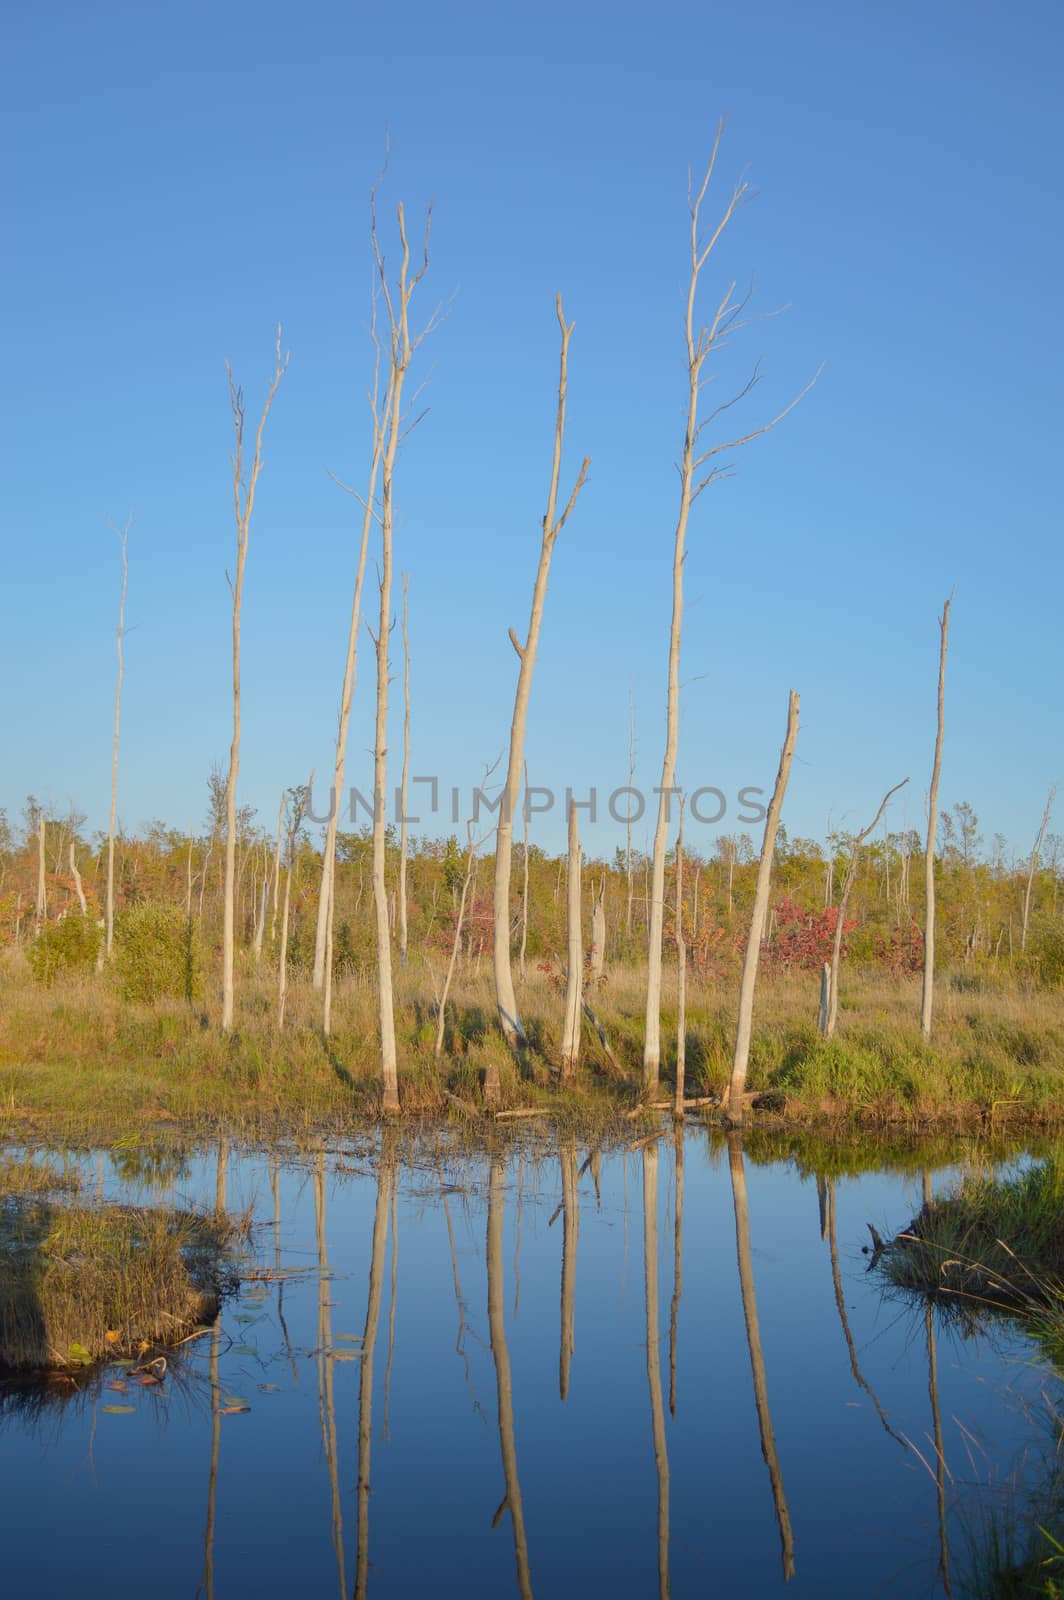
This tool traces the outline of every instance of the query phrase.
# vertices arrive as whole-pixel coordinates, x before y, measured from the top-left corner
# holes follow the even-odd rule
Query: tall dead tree
[[[340,811],[343,803],[347,741],[351,707],[357,679],[357,648],[362,616],[362,597],[370,532],[374,518],[375,499],[384,443],[384,430],[390,405],[390,396],[386,397],[382,412],[380,392],[381,351],[377,330],[377,297],[374,293],[372,305],[371,332],[374,354],[373,381],[369,396],[371,424],[371,451],[366,494],[364,498],[332,474],[335,483],[361,502],[362,516],[359,550],[355,577],[339,712],[332,787],[323,853],[321,886],[318,903],[312,983],[317,990],[323,988],[326,972],[326,950],[333,922],[336,842]]]
[[[937,698],[937,729],[928,806],[928,825],[924,860],[925,872],[925,907],[924,952],[921,1009],[921,1032],[925,1041],[930,1041],[932,1030],[935,952],[935,897],[934,856],[938,814],[938,794],[944,733],[944,693],[951,597],[945,602],[940,623],[940,651]]]
[[[306,788],[289,791],[288,795],[282,794],[282,812],[287,806],[289,822],[287,833],[287,864],[278,956],[278,1029],[284,1029],[288,980],[287,966],[288,940],[292,879],[298,838],[306,806],[312,793],[314,776],[312,771]]]
[[[677,950],[677,1029],[674,1111],[676,1118],[683,1119],[684,1113],[686,1054],[686,972],[687,954],[683,922],[683,820],[684,800],[681,795],[680,814],[676,848],[675,931]]]
[[[675,791],[679,725],[680,661],[684,593],[683,578],[690,510],[706,488],[732,469],[718,458],[766,434],[800,401],[811,383],[771,420],[748,433],[702,447],[703,430],[749,393],[760,379],[757,367],[742,389],[698,420],[702,390],[715,377],[705,366],[749,320],[743,317],[747,299],[734,300],[736,283],[730,282],[709,323],[696,322],[696,305],[701,275],[723,233],[750,193],[745,179],[736,184],[721,217],[706,240],[700,236],[701,209],[716,165],[724,122],[719,123],[709,162],[697,194],[689,178],[690,260],[685,321],[687,380],[687,412],[682,454],[678,464],[680,499],[675,531],[672,576],[672,610],[669,641],[666,709],[666,735],[653,846],[649,923],[648,968],[642,1088],[645,1095],[653,1095],[658,1087],[660,1063],[660,1018],[666,851],[671,797]]]
[[[1056,786],[1052,785],[1049,791],[1045,808],[1038,833],[1031,854],[1023,902],[1021,933],[1021,952],[1025,952],[1026,948],[1033,887],[1039,863],[1039,856],[1055,798]]]
[[[124,621],[128,576],[127,542],[133,519],[129,516],[123,529],[115,529],[120,545],[122,573],[116,642],[117,666],[113,733],[110,814],[107,853],[107,869],[105,911],[105,955],[109,958],[112,952],[114,916],[114,865],[117,804],[118,762],[122,689],[124,672]]]
[[[386,877],[387,720],[388,713],[394,511],[394,474],[399,443],[412,425],[403,410],[404,388],[413,355],[438,321],[436,312],[415,337],[410,330],[410,303],[428,268],[432,207],[427,212],[421,265],[413,272],[402,202],[396,207],[401,260],[394,287],[389,280],[377,225],[374,196],[372,204],[372,245],[388,326],[388,352],[387,403],[381,460],[381,555],[378,629],[375,637],[377,682],[374,758],[374,807],[372,837],[372,880],[375,914],[378,979],[378,999],[384,1111],[389,1114],[399,1110],[388,895]]]
[[[528,769],[526,761],[524,768],[523,842],[521,938],[519,960],[519,972],[522,983],[526,976],[526,959],[529,916],[529,839]]]
[[[402,579],[403,602],[402,615],[402,634],[404,658],[403,689],[404,693],[403,753],[399,794],[400,806],[400,856],[398,905],[400,965],[405,969],[407,961],[408,927],[407,884],[408,854],[408,831],[407,808],[410,753],[410,656],[408,622],[408,601],[409,575],[403,574]]]
[[[583,975],[582,922],[582,871],[576,805],[570,797],[568,825],[567,892],[567,971],[560,1079],[562,1086],[569,1086],[574,1082],[579,1058],[582,1015]]]
[[[245,411],[243,390],[234,380],[231,364],[226,363],[235,442],[232,459],[234,507],[237,535],[237,557],[234,577],[229,580],[232,599],[232,648],[233,726],[228,773],[225,788],[225,813],[226,831],[223,924],[222,1031],[232,1030],[234,1003],[234,954],[237,821],[236,793],[239,768],[241,725],[241,689],[240,656],[242,598],[249,534],[259,476],[262,468],[262,441],[269,412],[288,363],[288,355],[282,357],[281,328],[278,323],[275,350],[275,367],[257,428],[252,462],[246,483],[244,477],[244,443]]]
[[[823,996],[820,1009],[822,1034],[829,1039],[833,1036],[837,1022],[838,1004],[838,978],[846,911],[856,874],[864,841],[873,833],[891,797],[909,782],[907,777],[889,790],[883,799],[872,822],[854,838],[850,860],[842,888],[835,927],[831,961],[827,968],[827,988],[826,1005]]]
[[[542,541],[527,633],[523,645],[512,628],[508,634],[520,662],[511,729],[506,781],[500,800],[493,891],[493,957],[496,1004],[501,1028],[509,1048],[520,1055],[528,1044],[517,1008],[511,961],[511,917],[510,898],[513,819],[520,791],[528,708],[553,550],[558,537],[573,509],[585,481],[591,459],[585,457],[569,498],[560,516],[557,509],[566,413],[568,350],[574,323],[566,324],[560,293],[556,298],[556,312],[561,335],[561,346],[553,456],[546,512],[542,524]],[[497,1066],[489,1063],[485,1085],[486,1098],[497,1099],[499,1090]]]
[[[741,975],[737,1031],[730,1082],[725,1092],[724,1103],[733,1122],[740,1123],[743,1115],[752,1027],[753,1004],[761,945],[765,928],[774,851],[781,813],[799,727],[800,696],[792,690],[789,695],[787,726],[773,793],[767,813],[750,927]]]

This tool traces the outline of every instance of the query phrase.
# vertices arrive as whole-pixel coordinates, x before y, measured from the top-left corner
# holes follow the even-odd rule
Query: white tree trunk
[[[116,632],[117,670],[113,732],[110,813],[108,838],[105,910],[105,954],[108,959],[112,953],[114,916],[114,867],[121,698],[124,672],[123,646],[124,642],[124,619],[128,574],[127,543],[132,520],[130,517],[122,530],[116,530],[120,542],[122,571],[118,625]]]
[[[519,964],[520,979],[524,982],[526,975],[526,959],[529,916],[529,846],[528,770],[527,763],[524,763],[524,790],[525,800],[523,810],[523,863],[521,937]]]
[[[367,491],[364,499],[358,562],[356,572],[342,686],[329,814],[323,851],[322,874],[319,895],[312,980],[315,990],[323,986],[326,967],[325,955],[329,925],[333,916],[336,838],[344,794],[346,752],[351,707],[357,678],[357,649],[362,613],[362,597],[369,538],[374,515],[374,503],[390,403],[390,393],[386,398],[383,416],[379,401],[380,351],[376,320],[377,299],[374,295],[371,331],[374,348],[374,378],[370,397],[372,426],[372,449]],[[348,493],[355,493],[347,486],[334,479]]]
[[[566,413],[568,346],[574,324],[566,324],[560,294],[556,299],[557,318],[562,335],[553,458],[546,514],[543,519],[541,552],[535,581],[528,629],[523,646],[511,628],[510,637],[520,663],[510,737],[507,777],[501,798],[497,833],[493,895],[493,955],[496,1002],[501,1029],[511,1050],[522,1054],[527,1044],[517,1007],[511,963],[511,918],[510,897],[513,817],[519,798],[529,702],[552,555],[556,539],[573,508],[585,480],[590,461],[585,458],[564,512],[556,516]],[[499,1097],[498,1067],[488,1065],[484,1092],[489,1101]]]
[[[1040,827],[1031,854],[1023,904],[1021,932],[1021,954],[1026,949],[1033,885],[1039,862],[1039,854],[1046,831],[1055,797],[1056,789],[1055,785],[1050,788]]]
[[[589,976],[592,984],[597,984],[603,975],[605,964],[606,922],[604,899],[606,884],[606,877],[604,872],[594,904],[592,923],[592,939],[589,964]]]
[[[402,632],[404,655],[404,699],[403,754],[400,790],[400,811],[399,926],[399,946],[400,964],[404,969],[407,965],[408,921],[407,888],[408,844],[407,804],[410,751],[410,657],[408,623],[408,599],[409,577],[404,574],[402,578],[403,599]]]
[[[683,924],[683,799],[681,798],[679,824],[676,849],[676,887],[675,920],[677,952],[677,1044],[674,1109],[676,1117],[682,1119],[684,1114],[685,1075],[686,1061],[686,947]]]
[[[273,866],[272,887],[271,944],[276,944],[279,903],[283,824],[284,812],[284,794],[282,790],[279,806],[275,851]]]
[[[226,833],[223,913],[222,1028],[225,1033],[231,1031],[234,1011],[234,964],[237,819],[236,814],[236,792],[239,769],[241,722],[240,640],[243,587],[250,526],[258,478],[262,464],[262,441],[267,417],[287,364],[281,353],[281,328],[278,324],[275,352],[275,369],[257,428],[253,461],[246,489],[243,483],[243,442],[245,418],[243,392],[234,382],[231,367],[227,367],[235,440],[233,463],[234,506],[237,532],[237,557],[235,575],[231,582],[233,610],[232,623],[233,730],[225,792]]]
[[[829,974],[828,1002],[826,1020],[822,1028],[823,1035],[830,1039],[834,1034],[837,1022],[839,986],[839,970],[846,912],[864,842],[874,831],[891,797],[909,782],[907,778],[892,788],[884,797],[872,823],[855,837],[850,861],[842,889],[835,928]]]
[[[583,980],[581,850],[579,842],[576,805],[570,801],[568,831],[567,897],[567,972],[564,1019],[561,1053],[561,1082],[563,1086],[571,1085],[575,1079],[579,1058],[581,1033]]]
[[[935,957],[935,900],[934,855],[938,813],[937,808],[944,730],[944,689],[951,599],[946,600],[940,621],[940,654],[937,703],[937,730],[928,808],[928,826],[925,853],[925,909],[924,954],[921,1007],[921,1032],[925,1041],[930,1041],[932,1030]]]
[[[394,517],[394,473],[399,441],[404,429],[403,400],[404,384],[413,353],[434,324],[434,317],[416,339],[411,338],[409,323],[410,299],[427,268],[431,208],[426,223],[424,254],[421,267],[412,275],[403,203],[396,208],[401,250],[399,272],[394,292],[389,285],[374,216],[372,243],[389,324],[389,370],[381,463],[381,540],[380,603],[376,641],[377,693],[374,755],[374,811],[372,835],[372,883],[374,896],[378,976],[378,1000],[384,1112],[399,1112],[389,911],[386,878],[387,723],[389,684],[389,649]]]
[[[737,1031],[731,1078],[723,1100],[731,1120],[737,1123],[742,1121],[752,1027],[753,1005],[760,951],[766,920],[774,849],[799,726],[800,696],[792,690],[789,696],[787,727],[773,793],[766,817],[764,837],[758,871],[753,910],[741,977]]]
[[[715,408],[700,424],[698,419],[700,394],[709,379],[703,374],[707,357],[718,352],[742,323],[743,302],[733,302],[734,280],[729,286],[708,325],[696,326],[695,311],[700,275],[720,237],[748,193],[746,181],[737,184],[718,223],[705,244],[699,238],[700,212],[715,166],[724,124],[720,123],[707,169],[698,193],[691,198],[690,263],[685,321],[685,338],[688,383],[686,427],[679,468],[680,496],[674,541],[672,580],[672,611],[669,642],[666,709],[666,736],[653,849],[649,918],[648,967],[642,1090],[648,1098],[657,1092],[660,1066],[660,1014],[667,832],[677,764],[680,683],[679,676],[684,590],[682,585],[690,509],[703,491],[729,468],[715,463],[719,455],[748,443],[770,430],[799,402],[811,383],[773,419],[748,434],[701,448],[702,429],[750,392],[758,377],[757,370],[741,391]]]
[[[74,843],[72,839],[69,844],[69,862],[82,917],[87,915],[87,904],[80,873],[77,864]]]
[[[46,870],[46,822],[43,810],[39,816],[37,829],[38,841],[38,876],[35,921],[35,933],[39,935],[46,919],[47,911]]]

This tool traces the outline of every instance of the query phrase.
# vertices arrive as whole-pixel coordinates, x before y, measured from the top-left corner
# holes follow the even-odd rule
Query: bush
[[[146,901],[127,910],[116,923],[114,955],[114,979],[124,999],[149,1003],[161,998],[176,997],[193,1000],[199,996],[202,973],[202,957],[198,939],[190,921],[178,907],[157,902]]]
[[[27,957],[34,976],[38,982],[50,987],[61,973],[91,970],[96,962],[101,936],[95,921],[87,916],[78,914],[67,916],[45,928],[27,951]]]

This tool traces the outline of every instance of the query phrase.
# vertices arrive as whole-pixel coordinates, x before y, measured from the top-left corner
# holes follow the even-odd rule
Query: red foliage
[[[775,929],[772,942],[763,946],[762,957],[773,970],[817,970],[831,959],[839,909],[833,906],[819,912],[805,910],[789,898],[785,898],[775,906]],[[856,919],[848,919],[843,926],[844,939],[841,954],[846,954],[845,934],[858,925]]]
[[[877,937],[875,947],[876,960],[893,976],[914,977],[922,971],[924,955],[924,940],[922,932],[914,920],[910,919],[909,928],[893,930],[888,938]]]

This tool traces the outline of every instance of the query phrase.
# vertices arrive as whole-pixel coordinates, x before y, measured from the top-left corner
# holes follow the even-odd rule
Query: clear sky
[[[682,416],[687,167],[705,162],[718,114],[729,116],[712,209],[744,168],[759,196],[737,219],[707,285],[706,303],[733,273],[774,316],[751,327],[720,373],[721,393],[761,355],[765,378],[741,417],[756,425],[827,364],[812,395],[700,502],[690,527],[679,778],[686,787],[772,785],[790,687],[802,692],[802,732],[785,817],[793,835],[866,825],[886,787],[911,775],[890,825],[921,825],[933,743],[938,611],[955,585],[942,803],[970,800],[985,832],[1028,850],[1051,780],[1063,779],[1061,699],[1061,81],[1064,11],[1048,0],[849,3],[468,4],[78,4],[8,10],[2,66],[4,366],[0,411],[4,604],[2,804],[15,818],[28,792],[107,824],[119,552],[104,519],[133,514],[119,815],[129,829],[157,816],[182,829],[202,823],[211,763],[226,761],[230,719],[228,568],[234,559],[226,357],[257,408],[271,367],[274,323],[282,319],[292,362],[271,417],[247,568],[241,797],[271,826],[280,787],[329,771],[358,535],[357,508],[326,475],[362,482],[367,456],[368,193],[389,129],[394,150],[381,208],[437,203],[426,302],[451,302],[422,368],[429,414],[404,447],[397,478],[396,570],[410,572],[414,771],[469,789],[506,746],[517,663],[505,634],[525,628],[548,478],[557,360],[556,291],[573,319],[566,482],[585,453],[594,459],[587,487],[556,551],[528,733],[532,782],[607,794],[627,779],[628,697],[635,696],[639,785],[658,782]],[[371,788],[372,657],[364,634],[349,751],[349,781]],[[612,851],[623,831],[604,821],[584,835],[590,854]],[[561,804],[532,836],[552,848],[564,837]]]

